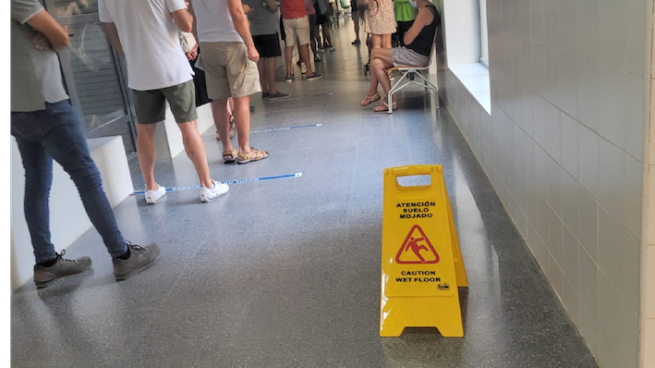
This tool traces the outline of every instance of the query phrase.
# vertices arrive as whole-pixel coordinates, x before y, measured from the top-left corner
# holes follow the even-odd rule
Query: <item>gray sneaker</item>
[[[62,250],[61,254],[57,254],[57,259],[55,264],[49,267],[45,267],[38,264],[34,266],[34,280],[37,288],[44,288],[52,285],[66,278],[83,272],[91,268],[92,262],[89,257],[82,257],[75,260],[71,260],[62,258],[65,254],[65,250]]]
[[[151,266],[158,258],[160,254],[160,249],[155,243],[144,247],[128,243],[127,245],[130,252],[129,258],[125,260],[118,258],[113,258],[114,275],[116,280],[125,280],[132,277]]]

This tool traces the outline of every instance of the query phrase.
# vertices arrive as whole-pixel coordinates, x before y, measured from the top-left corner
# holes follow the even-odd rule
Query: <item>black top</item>
[[[430,10],[433,14],[433,20],[430,24],[423,27],[420,32],[411,44],[407,45],[406,47],[421,55],[429,57],[433,46],[434,38],[437,28],[440,24],[440,16],[438,11],[435,6],[430,4],[425,7]]]

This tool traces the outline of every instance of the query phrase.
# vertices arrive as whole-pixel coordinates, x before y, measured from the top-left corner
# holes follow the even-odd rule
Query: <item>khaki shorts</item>
[[[310,42],[310,29],[309,20],[308,16],[302,18],[290,19],[283,19],[284,29],[286,36],[285,43],[287,47],[291,47],[295,46],[296,37],[298,40],[300,45],[308,45]]]
[[[192,79],[190,81],[174,86],[161,89],[145,91],[140,91],[132,90],[137,119],[137,124],[154,124],[165,120],[166,106],[165,102],[168,101],[174,117],[177,123],[184,123],[197,120],[196,102],[195,95],[195,85]]]
[[[259,78],[259,74],[256,63],[248,59],[246,45],[241,42],[204,42],[200,44],[201,53],[200,58],[200,65],[205,72],[208,97],[213,100],[224,99],[231,97],[239,98],[252,95],[261,91]]]

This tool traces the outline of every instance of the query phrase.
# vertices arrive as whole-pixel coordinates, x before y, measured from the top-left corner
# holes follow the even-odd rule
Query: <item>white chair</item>
[[[436,47],[436,39],[437,33],[436,31],[433,41],[428,65],[424,67],[418,66],[399,66],[386,69],[387,73],[397,70],[401,75],[399,79],[394,83],[389,92],[387,101],[389,109],[388,112],[390,115],[393,111],[393,95],[407,86],[414,84],[431,90],[435,93],[436,103],[436,108],[440,109],[439,99],[438,82],[436,86],[430,82],[427,75],[422,74],[426,72],[429,73],[429,68],[430,68]],[[418,76],[423,83],[418,82],[414,79]],[[438,26],[437,31],[440,30]]]

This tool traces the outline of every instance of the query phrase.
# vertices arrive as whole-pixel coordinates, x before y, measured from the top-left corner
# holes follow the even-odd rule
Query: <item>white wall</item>
[[[511,216],[601,367],[639,368],[641,242],[642,222],[642,179],[646,101],[646,46],[646,26],[652,7],[646,0],[487,0],[489,35],[492,116],[488,114],[450,70],[442,72],[442,95]],[[446,40],[450,43],[448,6],[454,0],[445,0]]]
[[[169,107],[166,110],[166,117],[163,124],[159,124],[157,136],[157,156],[159,160],[172,158],[185,151],[181,133]],[[198,116],[197,125],[199,132],[202,134],[210,129],[214,128],[214,123],[210,104],[205,104],[197,109]],[[167,141],[162,142],[163,138]]]
[[[446,29],[449,24],[457,27],[457,32],[446,33],[446,41],[448,45],[448,55],[449,65],[464,65],[479,62],[480,58],[480,49],[473,47],[461,47],[466,46],[478,45],[480,39],[479,26],[479,13],[478,0],[443,0],[443,9],[449,16],[443,18],[443,24]]]
[[[87,216],[74,184],[66,172],[55,162],[53,166],[53,180],[50,199],[50,225],[52,237],[52,242],[58,252],[66,248],[91,227],[91,223]],[[11,250],[12,263],[11,277],[12,291],[21,286],[33,276],[34,258],[29,234],[24,217],[23,205],[24,191],[24,172],[20,155],[14,138],[11,138]],[[103,185],[111,206],[114,207],[133,192],[132,182],[123,144],[122,137],[95,138],[88,141],[91,154],[101,174]]]

